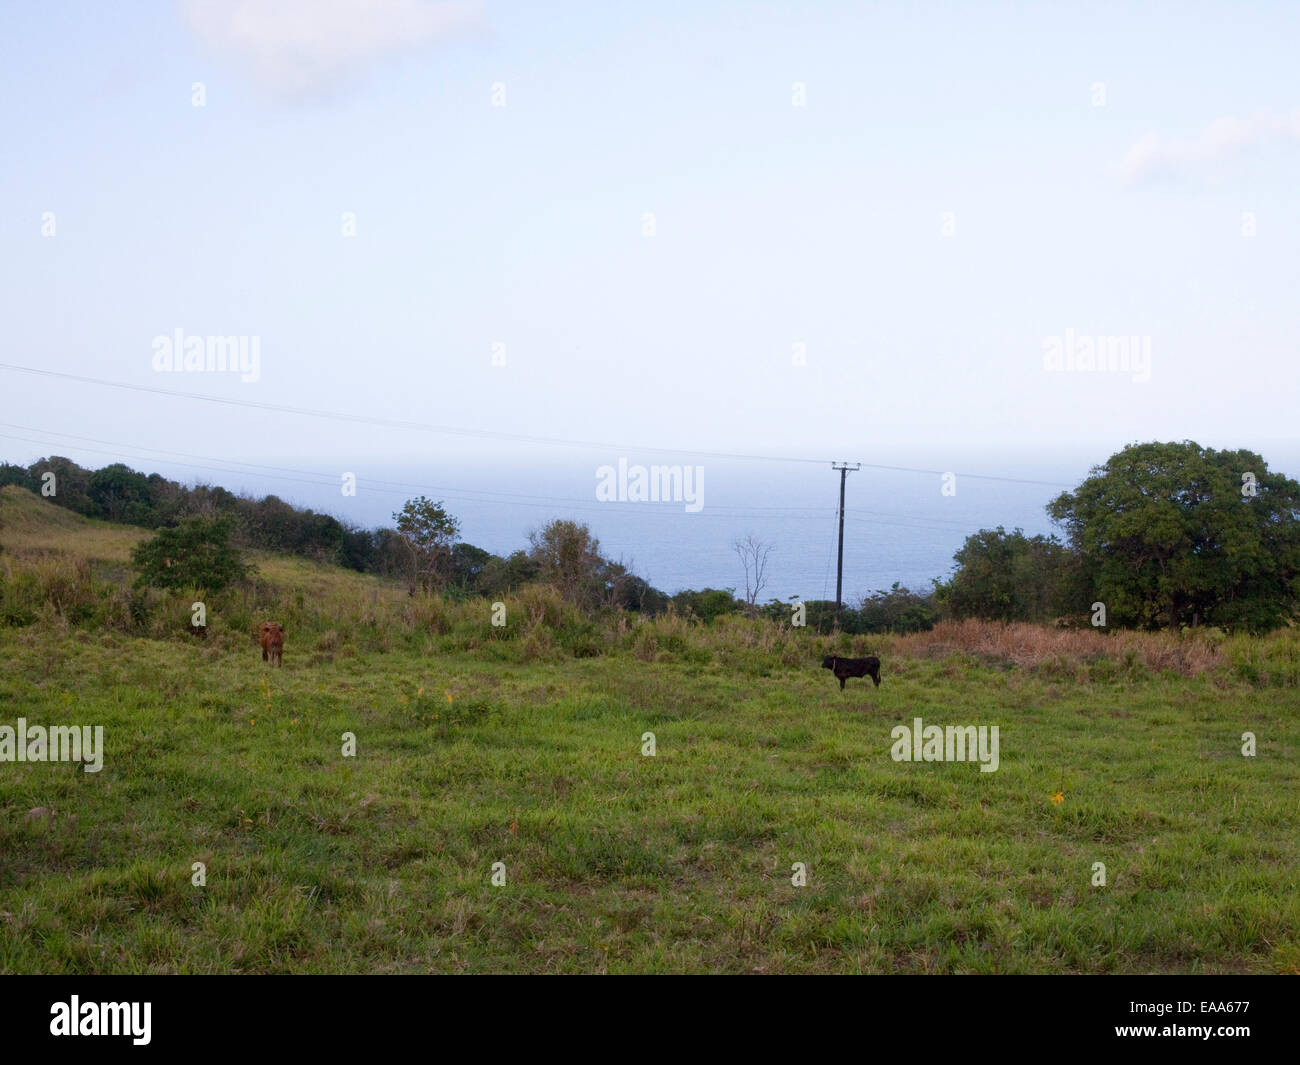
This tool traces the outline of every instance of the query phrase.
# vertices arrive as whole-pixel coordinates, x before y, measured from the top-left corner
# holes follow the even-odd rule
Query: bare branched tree
[[[750,615],[754,616],[757,612],[756,601],[766,583],[766,573],[769,554],[773,549],[774,545],[758,539],[751,533],[735,541],[733,547],[740,559],[745,573],[745,599]]]

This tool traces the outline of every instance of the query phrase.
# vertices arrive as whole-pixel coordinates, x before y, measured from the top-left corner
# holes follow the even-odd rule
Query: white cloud
[[[425,0],[182,0],[191,29],[221,54],[242,64],[263,88],[284,97],[303,97],[325,93],[386,60],[421,51],[448,34],[479,22],[479,4]]]
[[[1130,183],[1161,175],[1199,174],[1208,177],[1214,176],[1217,167],[1255,147],[1271,142],[1300,141],[1300,107],[1288,114],[1262,113],[1248,119],[1225,117],[1214,120],[1194,138],[1181,140],[1149,135],[1134,144],[1116,169],[1120,177]]]

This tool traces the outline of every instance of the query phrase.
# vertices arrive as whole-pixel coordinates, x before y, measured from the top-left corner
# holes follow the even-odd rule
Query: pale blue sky
[[[1,361],[206,394],[555,437],[960,467],[989,446],[1028,460],[1053,450],[1093,463],[1132,439],[1195,439],[1294,461],[1300,321],[1300,87],[1295,76],[1300,6],[1283,4],[486,3],[457,7],[400,0],[353,3],[282,3],[8,4],[1,11],[0,305],[9,333]],[[0,372],[6,422],[204,456],[250,458],[272,448],[284,464],[326,469],[448,467],[466,441],[211,405]],[[188,333],[260,336],[261,380],[153,372],[151,341],[180,327]],[[1151,337],[1152,379],[1045,372],[1044,339],[1067,333]],[[521,467],[535,459],[593,468],[618,456],[474,444]],[[0,439],[0,455],[19,461],[74,449]],[[1256,212],[1257,236],[1242,237],[1242,211]],[[339,233],[345,211],[357,214],[356,238]],[[506,367],[489,364],[493,342],[506,344]],[[191,106],[191,83],[205,84],[206,107]],[[806,84],[806,107],[792,107],[792,83]],[[806,344],[807,366],[792,366],[792,344]],[[56,236],[40,234],[45,211],[56,213]],[[493,83],[505,83],[506,107],[492,107]],[[643,213],[654,212],[656,235],[642,236]]]

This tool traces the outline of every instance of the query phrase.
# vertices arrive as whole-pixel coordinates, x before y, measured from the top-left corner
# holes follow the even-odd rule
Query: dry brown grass
[[[952,650],[1003,661],[1025,668],[1060,660],[1085,662],[1107,657],[1119,661],[1135,661],[1155,672],[1170,670],[1190,677],[1218,668],[1223,662],[1220,637],[1211,632],[1193,634],[1053,628],[1025,623],[1007,623],[969,619],[941,621],[931,631],[892,638],[893,652],[911,657],[936,657]]]
[[[13,554],[33,558],[43,556],[74,556],[91,562],[123,565],[128,564],[132,548],[151,534],[145,529],[94,520],[57,506],[18,486],[7,485],[0,488],[0,547]]]

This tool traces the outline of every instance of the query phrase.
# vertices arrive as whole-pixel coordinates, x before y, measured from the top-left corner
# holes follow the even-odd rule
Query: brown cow
[[[259,631],[259,640],[262,651],[263,662],[269,661],[273,665],[278,665],[282,667],[282,654],[284,635],[284,629],[279,623],[271,622],[263,622]]]

